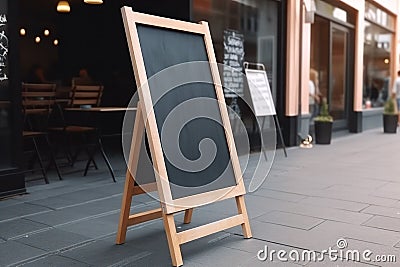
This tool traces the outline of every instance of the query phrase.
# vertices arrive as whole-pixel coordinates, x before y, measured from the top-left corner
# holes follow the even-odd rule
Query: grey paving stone
[[[318,238],[315,238],[314,229],[307,231],[295,228],[263,222],[257,221],[251,221],[251,227],[254,238],[268,242],[280,244],[284,244],[288,246],[304,249],[317,250],[330,246],[333,240],[337,240],[337,234],[334,232],[318,232]],[[227,232],[241,235],[241,229],[236,228],[233,228],[226,230]],[[319,226],[315,227],[318,228]]]
[[[379,197],[392,199],[399,200],[400,200],[400,193],[398,192],[385,190],[379,189],[381,190],[377,190],[371,193],[371,195]],[[400,183],[396,183],[395,185],[393,182],[393,186],[398,187],[400,187]]]
[[[277,191],[275,190],[271,190],[263,188],[261,188],[250,194],[251,195],[261,196],[275,199],[298,203],[297,202],[307,197],[305,195],[295,194]]]
[[[264,214],[273,210],[281,210],[283,211],[287,209],[294,208],[297,204],[290,202],[282,200],[279,200],[271,198],[258,196],[248,195],[246,195],[245,200],[248,213],[250,218],[254,218]]]
[[[354,224],[360,224],[372,218],[372,215],[364,214],[361,213],[324,207],[311,206],[306,204],[299,204],[299,205],[285,209],[285,211],[297,214],[309,216],[323,219],[328,220],[343,222]]]
[[[107,199],[103,199],[96,201],[62,209],[49,212],[45,214],[36,215],[27,217],[30,220],[43,223],[54,226],[88,218],[93,216],[97,216],[113,214],[119,214],[121,202],[120,197],[114,197]],[[131,209],[140,209],[145,205],[142,203],[137,205],[133,205]]]
[[[43,250],[26,245],[13,241],[6,241],[8,242],[0,243],[0,266],[5,266],[25,260],[43,255],[47,252]]]
[[[8,239],[28,233],[42,229],[46,229],[50,226],[44,224],[31,221],[24,219],[16,219],[14,220],[6,221],[0,223],[0,237],[4,239]]]
[[[201,207],[212,212],[214,212],[218,211],[218,213],[221,213],[229,215],[233,212],[231,211],[236,211],[237,209],[236,203],[234,199],[229,199],[221,201],[220,201],[213,203],[209,203],[211,204]],[[248,195],[246,195],[245,197],[245,201],[247,204],[247,199]]]
[[[254,256],[252,253],[244,252],[246,251],[237,250],[221,246],[207,246],[205,247],[197,246],[197,248],[185,253],[185,257],[191,261],[196,262],[202,264],[206,266],[225,266],[233,264],[239,266],[247,261]]]
[[[377,228],[389,230],[393,231],[400,232],[400,219],[386,217],[378,216],[374,216],[374,217],[364,224],[364,225]]]
[[[29,194],[22,195],[17,197],[17,200],[26,202],[38,200],[56,196],[61,195],[66,193],[78,191],[87,188],[92,188],[100,185],[93,181],[88,180],[86,182],[82,179],[78,182],[71,181],[68,176],[62,182],[56,181],[46,185],[28,186],[27,190]]]
[[[28,245],[33,247],[52,252],[67,248],[85,242],[89,241],[90,239],[81,235],[56,229],[51,229],[49,230],[29,235],[28,237],[22,237],[14,241]]]
[[[46,267],[46,266],[50,267],[54,266],[63,267],[76,266],[80,266],[84,267],[87,266],[89,267],[90,265],[75,260],[60,256],[56,255],[48,255],[48,256],[29,262],[23,264],[20,266],[29,267]]]
[[[7,199],[0,199],[0,208],[7,207],[17,204],[22,203],[15,198],[9,198]]]
[[[306,216],[283,212],[277,211],[273,211],[266,214],[256,218],[254,219],[261,221],[276,224],[297,228],[305,230],[309,230],[316,226],[324,221],[324,220],[313,217]]]
[[[388,217],[396,218],[400,219],[400,207],[398,208],[394,208],[378,206],[371,206],[361,211],[364,213],[376,215],[380,215]]]
[[[43,213],[47,211],[51,211],[51,209],[44,207],[39,206],[26,203],[22,203],[14,205],[10,207],[4,207],[0,208],[0,222],[4,220],[6,220],[27,216],[33,214],[39,213]]]
[[[115,233],[117,232],[118,224],[119,214],[111,214],[111,215],[99,217],[100,218],[95,218],[88,220],[80,221],[59,226],[57,226],[57,229],[78,234],[90,238],[98,238]]]
[[[91,215],[89,212],[90,211],[86,212],[81,210],[71,209],[65,209],[61,210],[57,210],[38,215],[28,216],[27,219],[36,222],[46,224],[51,226],[55,226],[78,220],[80,220],[86,218]]]
[[[124,186],[124,182],[118,182],[116,183],[108,183],[103,185],[97,186],[94,188],[92,189],[96,191],[96,192],[103,193],[107,195],[122,194],[123,192]]]
[[[390,207],[399,208],[400,208],[400,201],[399,201],[395,203]]]
[[[400,182],[398,179],[397,182],[391,182],[387,183],[381,187],[380,187],[378,191],[390,192],[394,192],[395,193],[400,194],[399,184]]]
[[[373,196],[367,193],[362,192],[357,188],[353,188],[353,189],[348,191],[338,190],[327,190],[319,192],[314,196],[317,196],[329,198],[343,200],[356,202],[369,204],[374,205],[389,206],[393,205],[398,201],[394,199],[393,199],[378,197]]]
[[[88,244],[61,253],[60,255],[66,257],[95,266],[129,266],[129,264],[140,260],[141,259],[152,255],[152,252],[141,249],[132,245],[133,242],[127,242],[122,245],[115,245],[115,241],[111,242],[111,240],[99,240]],[[159,251],[155,247],[154,250]],[[136,245],[140,245],[140,243]]]
[[[369,204],[374,205],[389,206],[393,205],[398,201],[395,199],[386,198],[382,197],[379,197],[371,195],[375,190],[364,190],[357,186],[353,186],[335,185],[321,192],[317,192],[316,196],[324,197],[343,200],[352,201],[356,202]]]
[[[242,236],[231,235],[221,241],[218,245],[220,245],[231,248],[246,251],[256,256],[261,249],[263,251],[260,257],[265,257],[264,250],[271,254],[273,249],[274,251],[271,259],[269,256],[263,261],[260,260],[254,261],[254,257],[250,262],[256,263],[258,261],[265,265],[269,263],[277,264],[283,263],[299,265],[305,265],[308,261],[302,261],[300,257],[299,260],[295,259],[294,260],[289,258],[289,252],[296,250],[300,256],[303,250],[291,247],[259,240],[254,238],[248,239],[244,239]],[[286,251],[286,255],[287,261],[279,261],[276,257],[276,253],[280,250]],[[243,265],[243,266],[247,266],[247,262]]]
[[[305,185],[300,185],[296,186],[295,184],[291,184],[287,185],[288,184],[282,184],[281,182],[277,182],[271,183],[273,182],[268,182],[261,188],[272,190],[284,192],[292,194],[296,194],[300,195],[311,196],[316,194],[322,189],[318,188],[312,188]],[[326,188],[325,186],[322,188]]]
[[[327,207],[332,208],[358,212],[362,210],[369,206],[369,204],[353,202],[351,201],[346,201],[342,200],[334,199],[319,197],[308,197],[304,199],[303,199],[298,203],[303,204],[307,204],[315,206]]]
[[[75,192],[70,194],[72,194],[76,197],[69,197],[65,195],[60,195],[32,201],[27,203],[38,205],[41,205],[47,207],[51,209],[59,209],[65,207],[67,207],[73,205],[78,205],[83,203],[87,201],[94,200],[102,197],[104,196],[95,192],[92,192],[86,196],[84,195],[78,198],[79,194],[75,193]]]
[[[384,229],[374,228],[367,226],[363,226],[345,223],[337,222],[327,221],[310,230],[312,235],[321,238],[325,233],[329,233],[332,236],[330,245],[332,245],[340,238],[347,238],[364,241],[372,243],[384,245],[389,246],[394,246],[400,238],[400,234],[390,231]]]

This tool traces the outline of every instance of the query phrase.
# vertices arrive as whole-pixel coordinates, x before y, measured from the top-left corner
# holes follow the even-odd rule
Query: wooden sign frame
[[[244,199],[245,189],[229,119],[225,103],[224,97],[210,33],[207,22],[193,23],[164,18],[135,12],[129,7],[121,7],[122,15],[139,95],[139,101],[136,115],[123,197],[116,243],[121,244],[125,242],[127,227],[135,224],[162,217],[164,224],[173,265],[178,266],[183,264],[180,245],[187,242],[236,226],[241,225],[245,239],[252,237]],[[162,28],[198,34],[203,36],[213,81],[222,122],[224,129],[231,162],[236,182],[236,185],[190,196],[173,199],[170,186],[160,138],[158,130],[147,76],[136,24],[145,25]],[[185,211],[184,223],[190,223],[193,208],[215,201],[222,200],[235,197],[238,211],[237,215],[221,220],[177,233],[174,218],[175,213]],[[145,130],[148,138],[155,173],[156,183],[138,186],[135,182],[136,171],[138,166],[139,152]],[[141,194],[145,192],[157,191],[160,199],[161,208],[136,214],[130,215],[130,208],[133,195]]]

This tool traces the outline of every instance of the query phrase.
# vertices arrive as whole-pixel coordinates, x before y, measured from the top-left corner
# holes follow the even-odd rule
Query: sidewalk
[[[400,135],[383,134],[379,129],[358,134],[352,134],[335,138],[330,146],[316,145],[311,149],[292,148],[288,150],[288,158],[284,158],[282,150],[277,151],[275,160],[268,178],[258,190],[245,196],[254,238],[246,240],[241,236],[241,228],[237,227],[182,245],[184,266],[316,266],[400,266]],[[114,160],[112,164],[117,164],[117,183],[113,183],[105,167],[100,165],[97,171],[90,171],[88,177],[81,177],[81,173],[65,175],[64,181],[51,180],[49,185],[36,185],[28,188],[29,194],[0,201],[0,266],[172,266],[161,219],[129,228],[125,245],[115,245],[115,240],[125,173],[121,159]],[[233,199],[194,209],[191,226],[199,225],[234,214],[237,209]],[[356,262],[343,260],[340,256],[336,261],[330,261],[329,256],[320,254],[322,250],[334,249],[347,244],[343,250],[371,251],[370,258],[374,260],[376,255],[395,255],[398,263],[371,262],[363,258]],[[134,197],[132,210],[143,211],[159,205],[156,201],[147,196]],[[256,255],[267,246],[269,252],[282,250],[286,252],[287,262],[279,261],[275,252],[273,260],[260,261]],[[315,251],[318,257],[324,257],[323,263],[313,260],[295,261],[288,258],[309,250]],[[182,224],[183,218],[181,213],[176,220],[179,230],[188,226]]]

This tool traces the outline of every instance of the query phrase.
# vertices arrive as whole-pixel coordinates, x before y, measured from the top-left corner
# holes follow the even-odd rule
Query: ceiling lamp
[[[90,4],[103,4],[103,1],[101,0],[84,0],[85,3]]]
[[[66,13],[70,12],[70,6],[68,2],[69,1],[59,1],[57,5],[57,11],[61,13]]]

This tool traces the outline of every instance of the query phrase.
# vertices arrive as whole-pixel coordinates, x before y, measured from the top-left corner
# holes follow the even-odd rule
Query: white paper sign
[[[264,70],[259,70],[245,69],[247,80],[249,85],[249,89],[251,97],[253,104],[254,111],[256,116],[261,116],[276,115],[276,112],[271,92],[270,87],[266,73]]]

